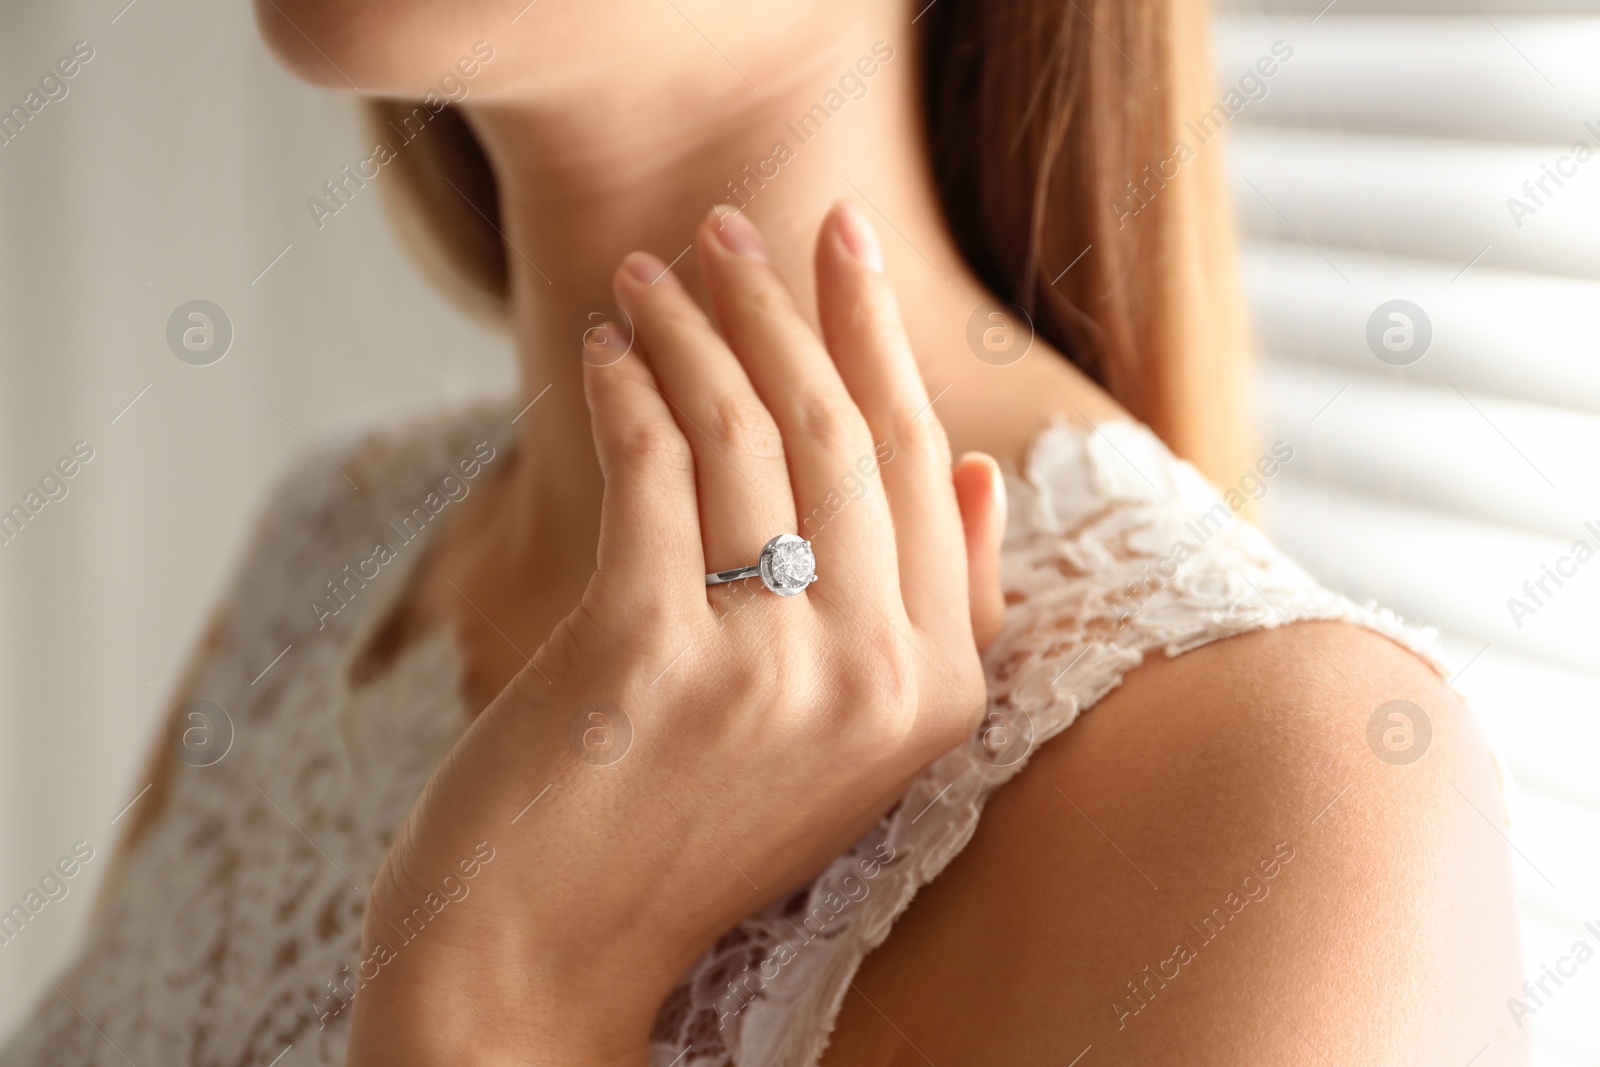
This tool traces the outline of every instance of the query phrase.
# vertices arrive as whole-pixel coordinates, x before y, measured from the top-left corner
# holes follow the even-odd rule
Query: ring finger
[[[613,281],[617,299],[633,321],[635,332],[659,385],[693,450],[706,570],[710,572],[753,564],[763,544],[777,533],[795,529],[795,515],[781,435],[740,364],[670,269],[648,253],[634,253],[624,260]]]
[[[701,268],[717,319],[757,393],[765,402],[788,447],[788,471],[800,520],[799,534],[815,543],[822,580],[810,596],[820,602],[857,603],[864,592],[879,595],[897,585],[896,549],[887,501],[876,479],[861,480],[877,460],[870,431],[820,338],[805,318],[780,274],[772,267],[765,243],[756,227],[741,213],[726,210],[706,219],[697,236]]]

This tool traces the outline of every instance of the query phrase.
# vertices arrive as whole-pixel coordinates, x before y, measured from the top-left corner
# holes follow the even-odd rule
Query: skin
[[[989,455],[1017,461],[1048,420],[1116,418],[1120,408],[1043,344],[1007,369],[976,361],[964,343],[967,311],[989,297],[963,265],[939,216],[917,125],[913,11],[900,3],[783,5],[619,0],[604,6],[413,0],[262,0],[262,32],[291,69],[328,86],[418,96],[479,39],[496,47],[464,107],[499,176],[503,230],[512,246],[511,317],[528,401],[549,385],[498,482],[472,496],[424,569],[404,611],[402,637],[443,625],[461,647],[474,724],[414,810],[369,903],[369,930],[492,834],[506,844],[470,909],[453,909],[354,1003],[349,1063],[642,1064],[650,1019],[677,976],[724,928],[816,870],[878,815],[929,756],[963,737],[982,688],[976,653],[999,622],[994,560],[1001,515]],[[1082,1063],[1523,1063],[1526,1039],[1506,1022],[1505,997],[1519,994],[1511,883],[1492,762],[1453,692],[1419,660],[1379,636],[1341,624],[1302,624],[1243,636],[1142,665],[995,796],[971,844],[918,899],[854,980],[823,1064],[1066,1063],[1088,1046]],[[886,438],[897,448],[868,497],[816,537],[821,583],[794,601],[763,597],[720,622],[728,603],[697,585],[704,570],[742,564],[839,473]],[[878,39],[898,50],[858,100],[757,196],[743,220],[707,218],[706,204]],[[1126,985],[1156,965],[1281,845],[1293,851],[1254,901],[1145,1005]],[[639,331],[634,353],[607,368],[584,367],[564,346],[571,309],[611,293]],[[630,709],[636,748],[604,772],[572,758],[565,737],[574,703],[600,697]],[[1402,697],[1427,709],[1435,737],[1424,759],[1403,768],[1375,759],[1364,738],[1372,708]],[[499,829],[548,781],[558,797],[510,841]],[[787,650],[778,670],[751,668],[774,646]],[[747,221],[764,235],[762,256],[748,254]],[[538,648],[536,674],[507,647]],[[692,651],[651,684],[688,637]]]

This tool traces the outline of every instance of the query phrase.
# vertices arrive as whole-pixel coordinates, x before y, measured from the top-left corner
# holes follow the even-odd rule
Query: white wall
[[[9,109],[78,41],[87,41],[95,56],[0,154],[0,509],[17,502],[75,441],[88,440],[96,456],[0,555],[0,900],[11,905],[75,840],[88,840],[108,861],[118,827],[109,823],[138,791],[134,779],[183,662],[268,478],[303,439],[384,411],[510,385],[508,343],[449,309],[412,269],[390,235],[377,187],[369,187],[319,233],[305,204],[340,167],[366,154],[352,101],[300,85],[279,69],[256,38],[248,4],[169,0],[74,0],[46,5],[7,4],[0,29],[0,108]],[[107,863],[99,861],[0,954],[0,1032],[8,1029],[70,952]],[[231,352],[211,367],[188,366],[169,351],[164,332],[173,308],[196,297],[221,305],[236,329]]]

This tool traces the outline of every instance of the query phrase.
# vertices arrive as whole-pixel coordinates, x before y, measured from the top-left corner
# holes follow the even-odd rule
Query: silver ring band
[[[768,541],[762,549],[757,564],[710,573],[705,576],[705,585],[712,586],[759,577],[768,590],[780,596],[798,595],[819,578],[815,573],[815,559],[811,543],[793,534],[781,534]]]
[[[760,576],[760,568],[758,564],[722,571],[706,575],[705,584],[709,586],[733,582]]]

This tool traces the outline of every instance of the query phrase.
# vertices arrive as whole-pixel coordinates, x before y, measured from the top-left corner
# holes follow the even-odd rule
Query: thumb
[[[1005,607],[999,580],[999,555],[1006,522],[1006,499],[1003,479],[997,462],[986,453],[970,452],[963,455],[953,467],[952,477],[964,528],[969,584],[969,602],[973,635],[978,649],[983,652],[997,635],[1002,624]]]

